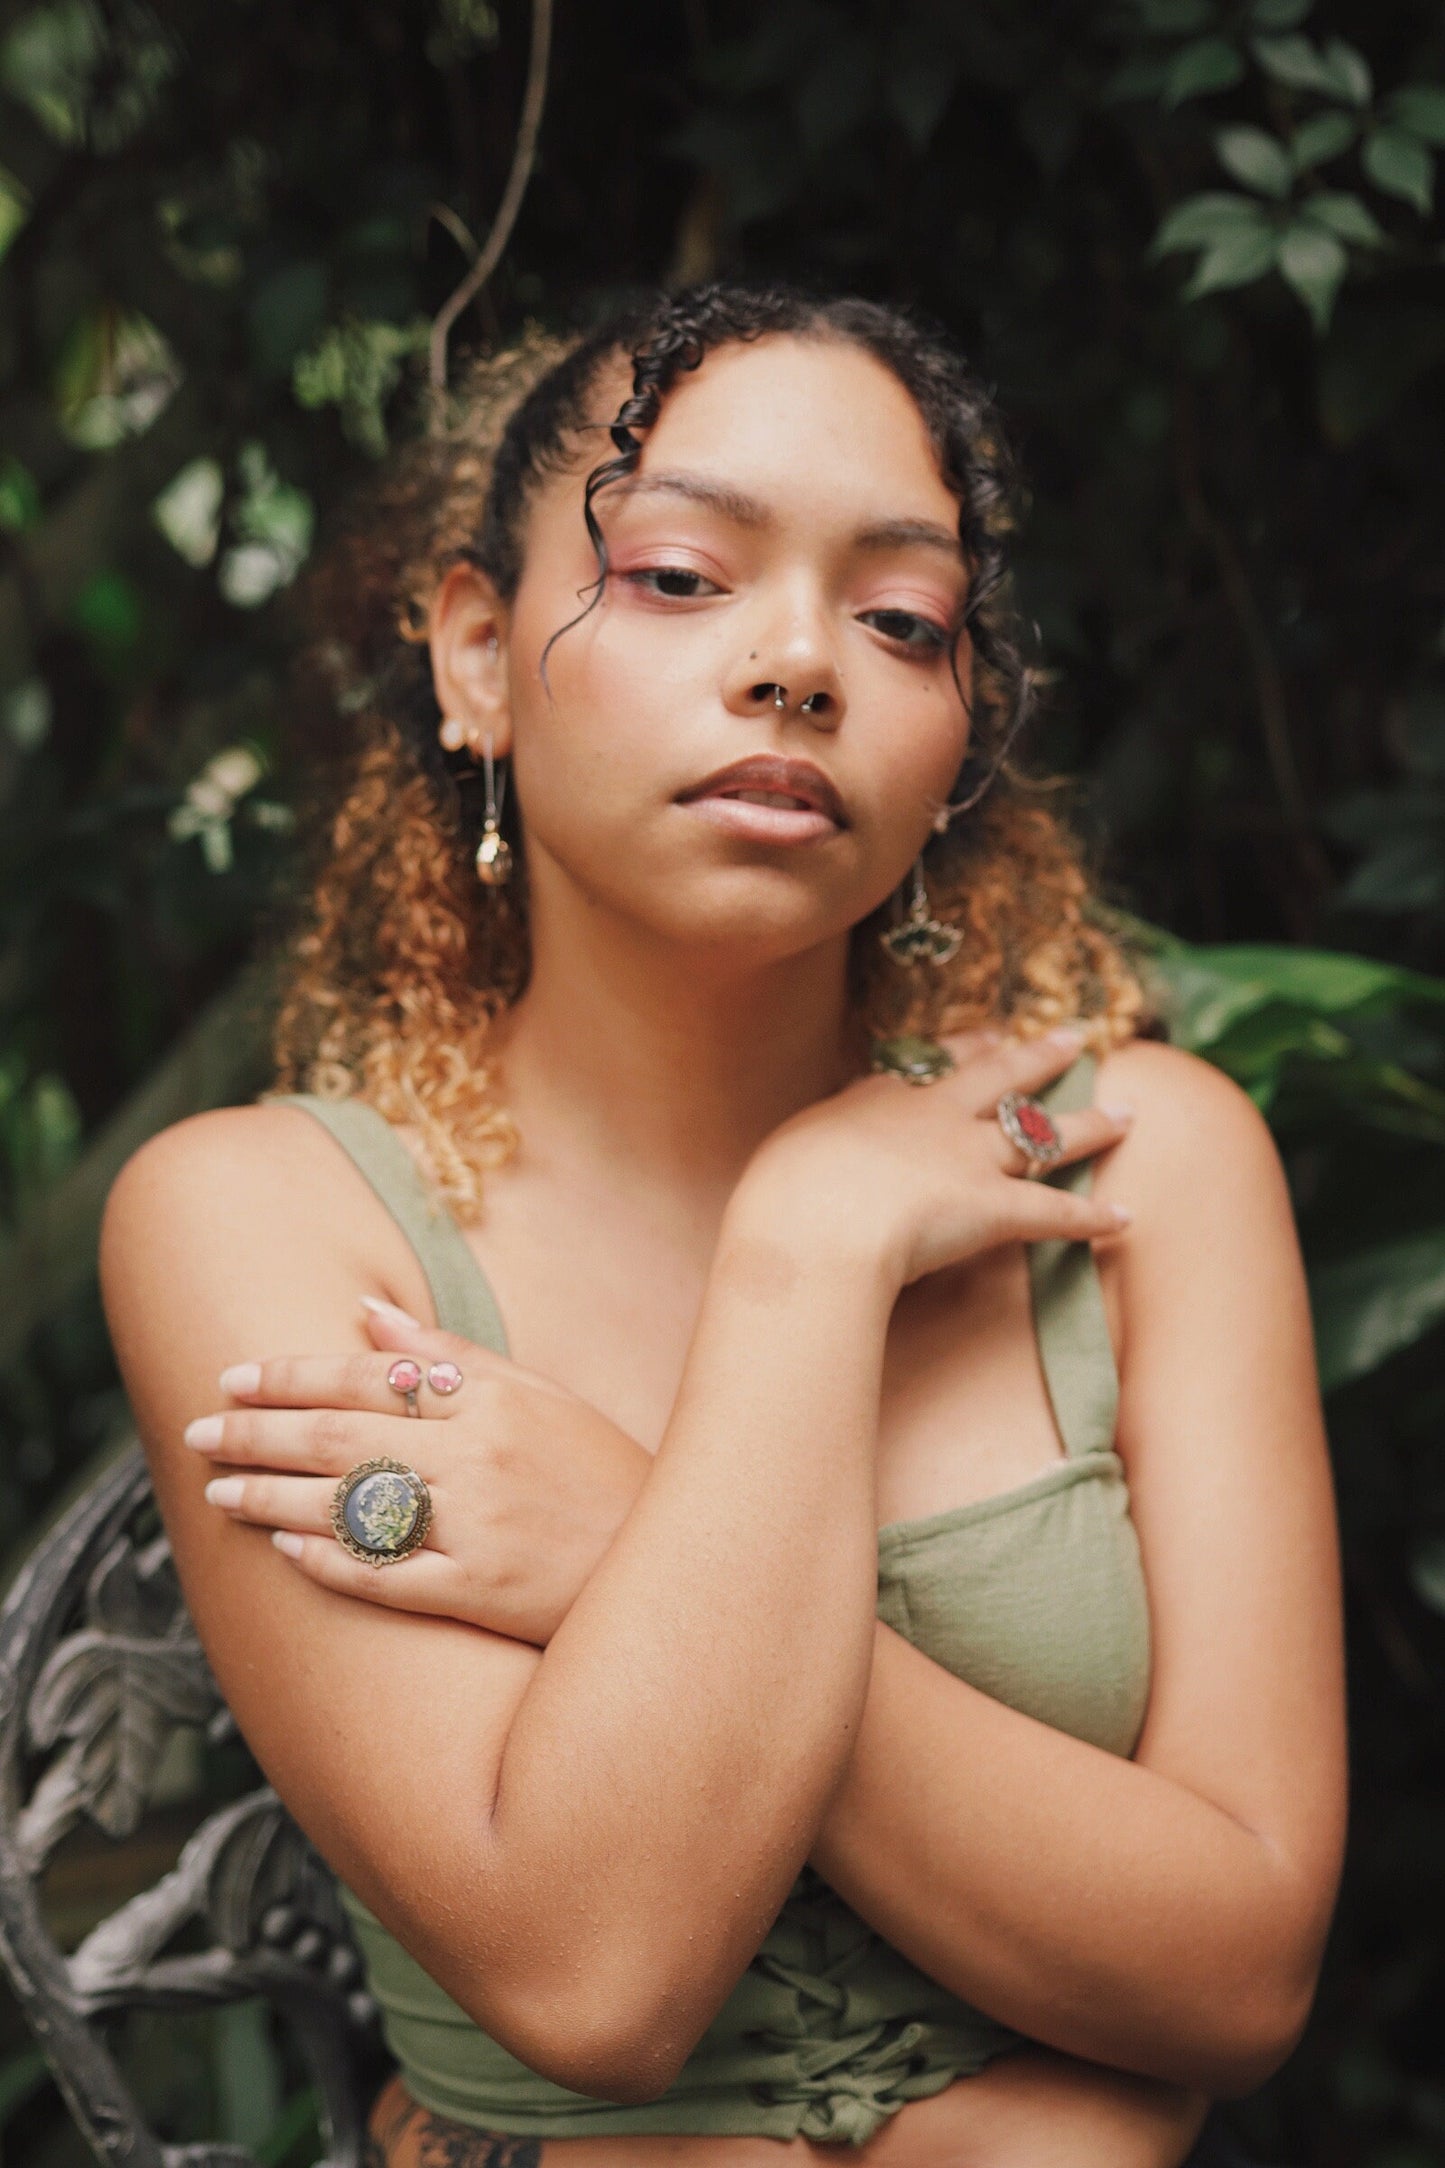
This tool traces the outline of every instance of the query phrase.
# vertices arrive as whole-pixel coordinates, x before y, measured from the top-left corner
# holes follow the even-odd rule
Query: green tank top
[[[500,2133],[552,2137],[645,2133],[759,2135],[862,2144],[899,2108],[973,2072],[1023,2039],[936,1984],[877,1934],[806,1865],[753,1960],[665,2096],[643,2104],[615,2104],[574,2093],[537,2074],[480,2030],[349,1891],[342,1892],[404,2083],[432,2111]],[[1088,1243],[1041,1242],[1027,1248],[1039,1352],[1065,1456],[1022,1486],[920,1519],[883,1526],[878,1537],[878,1616],[937,1663],[1002,1702],[1124,1757],[1138,1738],[1150,1684],[1147,1596],[1122,1464],[1112,1448],[1118,1387],[1096,1266]],[[428,1279],[440,1325],[505,1354],[506,1336],[494,1297],[455,1219],[433,1199],[395,1130],[364,1101],[277,1095],[314,1113],[351,1157],[410,1240]],[[1039,1096],[1056,1112],[1088,1104],[1095,1064],[1087,1053]],[[1046,1178],[1080,1191],[1091,1184],[1089,1161]]]

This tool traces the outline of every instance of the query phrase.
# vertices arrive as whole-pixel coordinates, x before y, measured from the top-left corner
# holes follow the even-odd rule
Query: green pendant
[[[939,1042],[920,1036],[906,1034],[873,1041],[871,1051],[871,1066],[874,1070],[898,1075],[910,1083],[920,1085],[932,1083],[956,1069],[955,1059]]]

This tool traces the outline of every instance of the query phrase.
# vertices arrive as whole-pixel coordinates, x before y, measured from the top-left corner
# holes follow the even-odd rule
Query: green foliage
[[[1279,1138],[1304,1237],[1342,1508],[1356,1717],[1356,1833],[1330,1973],[1300,2055],[1241,2119],[1268,2158],[1378,2168],[1438,2144],[1445,1697],[1445,1415],[1441,1245],[1445,1219],[1445,491],[1439,432],[1445,329],[1434,161],[1445,140],[1445,35],[1427,14],[1310,0],[1093,0],[1076,11],[853,0],[742,0],[663,10],[629,4],[565,17],[537,169],[511,246],[454,347],[591,315],[642,281],[802,268],[940,316],[997,386],[1031,482],[1018,585],[1049,670],[1036,756],[1081,778],[1076,809],[1127,913],[1171,930],[1148,941],[1180,1037],[1240,1080]],[[291,863],[298,774],[283,685],[290,599],[319,525],[418,415],[428,327],[496,212],[510,157],[528,32],[523,0],[430,0],[414,9],[285,0],[27,0],[0,34],[0,1233],[36,1212],[244,958]],[[52,1316],[0,1378],[0,1507],[12,1545],[120,1418],[116,1383],[92,1288]],[[212,2028],[174,2085],[201,2133],[258,2039],[234,2037],[225,2081]],[[290,2072],[271,2089],[273,2168],[302,2168],[310,2109]]]

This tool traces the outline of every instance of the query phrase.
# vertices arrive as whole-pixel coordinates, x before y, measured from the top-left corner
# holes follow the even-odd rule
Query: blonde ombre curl
[[[688,317],[686,294],[580,338],[561,339],[531,326],[514,346],[475,365],[427,436],[395,457],[312,574],[307,601],[314,632],[303,658],[303,681],[318,692],[320,783],[302,911],[286,950],[274,1038],[275,1090],[362,1097],[390,1121],[413,1129],[434,1188],[464,1223],[481,1217],[486,1173],[514,1151],[518,1134],[500,1094],[492,1026],[525,986],[529,970],[524,837],[511,804],[505,821],[517,868],[507,889],[482,888],[470,864],[481,812],[463,759],[441,752],[424,638],[430,600],[449,568],[463,559],[481,565],[509,599],[520,573],[520,523],[532,480],[577,453],[576,427],[602,364],[632,355],[651,362],[652,414],[670,378],[656,359],[661,320],[685,368],[722,340],[795,325],[800,336],[851,336],[855,318],[878,319],[919,344],[910,388],[942,401],[926,372],[940,345],[898,313],[855,303],[819,306],[791,288],[716,288],[732,306]],[[863,920],[852,936],[852,997],[869,1031],[938,1033],[999,1021],[1027,1036],[1078,1018],[1099,1053],[1154,1025],[1145,993],[1124,946],[1107,925],[1079,843],[1057,806],[1068,785],[1027,776],[1007,754],[1030,697],[1005,575],[993,572],[969,617],[975,664],[972,776],[983,764],[986,789],[924,853],[932,910],[964,935],[948,965],[901,970],[877,943],[889,906]],[[977,499],[970,562],[1001,560],[1014,515],[996,421],[980,399],[960,484]]]

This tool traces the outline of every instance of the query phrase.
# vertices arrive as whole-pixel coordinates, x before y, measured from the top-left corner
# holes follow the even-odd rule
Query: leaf
[[[1322,950],[1244,943],[1221,946],[1174,946],[1163,951],[1155,963],[1169,987],[1171,1016],[1179,1042],[1200,1053],[1214,1050],[1240,1019],[1279,1000],[1333,1019],[1374,1012],[1407,1003],[1445,1005],[1445,981],[1362,957]]]
[[[1431,1537],[1417,1546],[1410,1561],[1409,1578],[1415,1593],[1426,1606],[1438,1613],[1445,1614],[1445,1538]]]
[[[1293,88],[1328,95],[1337,95],[1338,87],[1336,77],[1325,57],[1307,36],[1293,35],[1280,37],[1257,37],[1251,41],[1251,48],[1260,65],[1273,79]]]
[[[1207,0],[1137,0],[1138,14],[1142,25],[1147,31],[1166,36],[1180,36],[1203,31],[1211,21],[1212,10]]]
[[[1242,125],[1219,129],[1214,138],[1216,152],[1221,162],[1234,177],[1258,192],[1281,201],[1289,194],[1293,177],[1292,163],[1285,149],[1278,139],[1253,126]]]
[[[1324,58],[1340,94],[1351,103],[1362,108],[1368,105],[1372,94],[1373,80],[1368,62],[1358,49],[1337,38],[1331,38],[1324,48]]]
[[[1424,216],[1432,207],[1434,171],[1432,155],[1416,137],[1397,128],[1379,127],[1366,136],[1362,151],[1362,164],[1367,175],[1384,191],[1408,203]]]
[[[1336,110],[1317,113],[1299,125],[1291,140],[1291,153],[1297,172],[1329,161],[1348,148],[1359,134],[1359,123],[1353,116]]]
[[[1192,300],[1212,291],[1241,286],[1263,276],[1272,268],[1275,259],[1276,235],[1262,222],[1252,229],[1240,228],[1210,246],[1200,260],[1193,275],[1184,290],[1184,298]]]
[[[1318,334],[1326,331],[1338,289],[1348,265],[1344,247],[1334,234],[1302,222],[1289,228],[1279,243],[1278,260],[1280,273],[1309,311]]]
[[[1191,98],[1212,93],[1236,84],[1244,74],[1244,63],[1237,49],[1222,38],[1206,37],[1183,47],[1170,62],[1163,88],[1163,104],[1172,109]]]
[[[814,154],[838,146],[865,117],[876,95],[879,56],[872,42],[860,34],[842,35],[835,33],[806,74],[793,104],[803,148]]]
[[[1288,29],[1304,20],[1311,11],[1313,0],[1255,0],[1249,11],[1250,20],[1262,31],[1272,31]]]
[[[1312,1275],[1311,1290],[1321,1387],[1326,1391],[1373,1371],[1391,1356],[1415,1342],[1445,1316],[1445,1228],[1439,1228],[1380,1245],[1321,1267]]]
[[[923,151],[932,138],[953,94],[960,68],[959,56],[942,44],[922,37],[916,30],[902,38],[892,56],[887,74],[886,95],[888,107],[915,150]]]
[[[1322,192],[1309,198],[1302,210],[1306,219],[1325,228],[1341,240],[1364,246],[1381,246],[1387,243],[1388,237],[1364,202],[1356,195],[1340,192]]]
[[[1264,216],[1254,199],[1233,192],[1214,191],[1197,194],[1175,206],[1164,219],[1151,245],[1151,255],[1158,256],[1184,248],[1209,246],[1242,229],[1263,230],[1265,223]]]
[[[1405,85],[1395,92],[1390,102],[1390,109],[1394,122],[1401,128],[1426,142],[1445,148],[1445,87],[1431,84]]]

